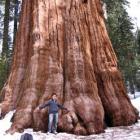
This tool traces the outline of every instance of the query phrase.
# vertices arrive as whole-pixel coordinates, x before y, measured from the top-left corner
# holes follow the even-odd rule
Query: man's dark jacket
[[[41,109],[46,108],[44,107],[49,107],[49,114],[53,113],[54,115],[54,113],[58,113],[59,109],[63,109],[68,110],[66,108],[61,105],[56,101],[52,99],[50,100],[46,103],[38,107]]]

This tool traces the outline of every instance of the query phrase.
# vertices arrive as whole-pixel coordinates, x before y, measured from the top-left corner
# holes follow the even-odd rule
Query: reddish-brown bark
[[[60,116],[58,128],[59,130],[77,134],[89,134],[103,132],[105,124],[112,126],[123,125],[129,125],[137,121],[138,116],[127,95],[121,75],[117,67],[117,60],[106,30],[100,0],[88,0],[87,1],[79,0],[23,0],[21,18],[17,35],[13,61],[11,72],[8,81],[2,91],[5,96],[3,103],[3,112],[7,112],[15,107],[16,111],[10,131],[11,132],[19,131],[32,126],[36,130],[47,130],[47,111],[45,110],[38,112],[37,107],[49,99],[53,92],[56,92],[59,98],[59,102],[65,105],[65,107],[69,108],[70,112],[66,114],[60,111]]]

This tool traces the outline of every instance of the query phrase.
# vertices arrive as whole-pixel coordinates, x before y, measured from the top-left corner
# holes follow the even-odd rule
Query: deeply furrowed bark
[[[47,111],[45,110],[38,112],[37,107],[49,99],[53,92],[57,93],[60,102],[71,111],[66,114],[60,112],[58,128],[59,130],[77,134],[89,134],[103,132],[105,124],[112,126],[121,125],[128,125],[137,121],[138,116],[127,95],[121,75],[117,67],[117,60],[110,41],[106,32],[100,0],[89,0],[85,1],[81,0],[23,0],[21,18],[16,40],[13,63],[10,75],[7,83],[4,87],[2,91],[5,96],[3,103],[3,111],[5,113],[14,108],[16,112],[14,116],[13,123],[10,132],[20,131],[25,128],[32,127],[36,130],[47,130]]]

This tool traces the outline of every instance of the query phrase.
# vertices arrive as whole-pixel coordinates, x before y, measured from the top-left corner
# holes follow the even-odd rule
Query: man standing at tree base
[[[37,109],[42,109],[48,107],[49,107],[49,117],[48,126],[48,130],[47,134],[52,133],[57,134],[57,130],[58,118],[58,113],[59,109],[63,109],[67,111],[68,111],[68,109],[64,107],[57,102],[57,95],[54,93],[53,92],[52,99],[50,100],[46,103],[38,107],[40,108]]]

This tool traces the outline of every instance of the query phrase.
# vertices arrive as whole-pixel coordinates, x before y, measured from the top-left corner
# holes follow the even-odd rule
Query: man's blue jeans
[[[58,113],[50,113],[49,116],[48,128],[48,132],[55,132],[57,129],[58,117]]]

